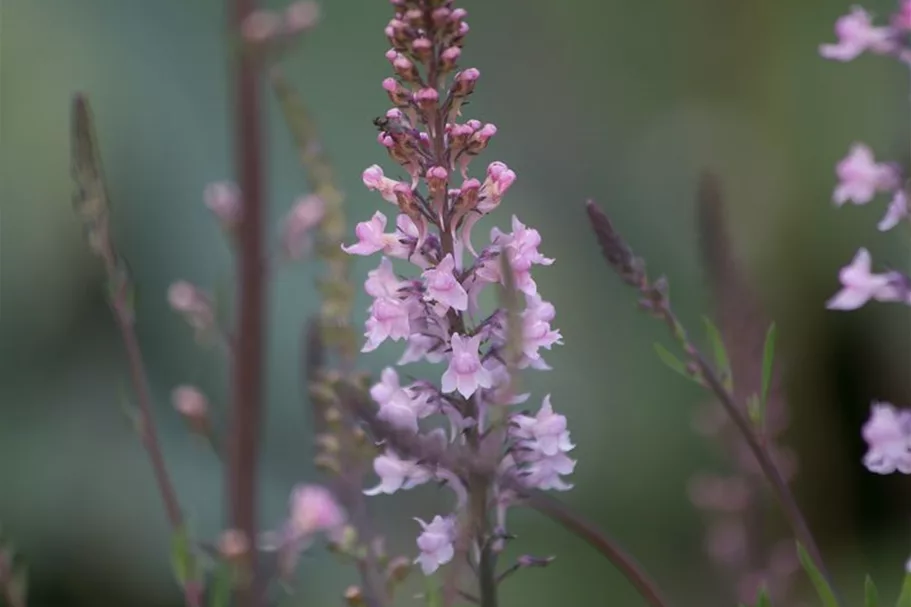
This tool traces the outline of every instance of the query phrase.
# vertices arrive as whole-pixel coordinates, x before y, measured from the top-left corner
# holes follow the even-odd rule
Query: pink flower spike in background
[[[892,285],[892,279],[889,274],[871,274],[871,255],[865,248],[861,248],[857,253],[851,263],[840,270],[839,277],[842,284],[842,289],[826,303],[827,308],[835,310],[852,310],[861,307],[871,299],[882,301],[894,301],[899,298],[897,289]]]
[[[872,472],[879,474],[889,474],[897,471],[903,474],[911,474],[911,411],[905,410],[899,411],[889,403],[873,403],[870,418],[863,427],[862,435],[868,446],[868,450],[863,459],[864,465]]]
[[[837,44],[820,44],[819,51],[824,58],[840,61],[849,61],[854,59],[864,52],[868,51],[879,54],[885,54],[895,50],[896,45],[893,40],[894,34],[890,27],[874,27],[870,15],[862,8],[854,7],[849,14],[843,16],[838,19],[835,26],[835,32],[838,39]]]
[[[885,215],[882,220],[878,223],[877,228],[881,231],[887,231],[892,229],[909,216],[909,209],[907,195],[904,189],[898,189],[895,193]]]
[[[840,206],[849,201],[855,204],[865,204],[871,201],[877,193],[891,191],[899,187],[900,179],[898,172],[893,165],[882,163],[876,163],[873,153],[865,144],[854,144],[846,157],[838,163],[836,170],[839,182],[833,194],[833,201],[836,205]]]

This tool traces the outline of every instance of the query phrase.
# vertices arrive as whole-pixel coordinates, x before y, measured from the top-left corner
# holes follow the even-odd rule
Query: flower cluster
[[[363,184],[393,206],[394,228],[386,214],[379,211],[356,227],[357,242],[342,248],[351,255],[383,254],[378,267],[369,273],[364,286],[371,299],[362,351],[371,352],[387,341],[405,342],[399,366],[422,361],[446,364],[438,381],[403,382],[395,368],[386,368],[370,391],[379,419],[416,436],[423,431],[443,445],[468,451],[480,460],[482,453],[497,453],[496,475],[483,486],[435,463],[403,457],[387,444],[372,464],[380,483],[366,494],[389,494],[434,480],[443,481],[456,492],[459,508],[466,506],[467,494],[478,491],[487,497],[487,510],[499,513],[497,530],[486,528],[473,538],[476,549],[503,535],[503,514],[520,487],[565,490],[571,487],[562,477],[571,473],[576,463],[567,455],[572,448],[564,417],[554,412],[548,395],[536,416],[511,412],[508,407],[525,401],[529,396],[512,394],[513,369],[548,369],[541,352],[561,342],[560,332],[552,327],[555,307],[541,298],[531,270],[554,262],[538,251],[542,236],[513,216],[510,233],[492,228],[488,245],[476,251],[470,236],[475,223],[498,207],[517,176],[504,162],[489,163],[483,181],[469,176],[469,163],[484,150],[497,130],[493,124],[461,119],[461,109],[480,76],[478,69],[457,67],[468,26],[464,9],[452,7],[452,0],[393,0],[395,15],[384,30],[392,48],[385,54],[396,74],[381,83],[394,107],[377,120],[378,140],[406,177],[395,180],[376,164],[363,171]],[[421,569],[428,575],[453,558],[458,517],[449,515],[423,522],[418,544]],[[517,328],[509,326],[506,309],[482,310],[481,294],[509,284],[525,297]],[[418,270],[409,275],[398,275],[392,260],[411,263]],[[511,358],[507,345],[514,334],[520,336],[518,352]],[[494,449],[488,448],[491,440],[499,440]]]
[[[891,195],[891,201],[877,228],[882,232],[911,220],[907,187],[902,171],[895,164],[877,162],[870,148],[855,142],[847,156],[836,167],[839,182],[832,198],[838,207],[847,202],[864,206],[881,193]],[[894,57],[911,66],[911,48],[908,43],[911,30],[911,0],[902,0],[887,26],[874,26],[870,14],[857,6],[836,22],[837,43],[820,45],[820,52],[823,57],[840,61],[849,61],[866,52]],[[870,418],[861,431],[869,449],[863,460],[864,465],[873,473],[888,474],[897,471],[908,475],[911,471],[911,411],[898,411],[889,403],[873,403]],[[900,302],[911,305],[911,280],[905,273],[895,270],[879,273],[872,272],[871,254],[861,247],[850,264],[841,269],[839,276],[842,287],[827,303],[827,308],[841,310],[857,309],[869,301]]]

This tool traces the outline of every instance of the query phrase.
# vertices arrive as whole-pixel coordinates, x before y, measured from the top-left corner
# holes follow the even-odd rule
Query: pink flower
[[[850,13],[841,17],[836,21],[835,30],[838,40],[837,44],[824,44],[819,47],[820,54],[825,58],[840,61],[850,61],[866,51],[883,54],[893,51],[896,47],[891,29],[887,27],[873,27],[869,13],[858,7],[854,7]]]
[[[445,393],[450,393],[457,390],[463,397],[469,398],[480,388],[489,388],[493,385],[490,373],[481,363],[479,355],[479,349],[482,336],[478,335],[468,338],[458,334],[453,334],[451,340],[452,352],[448,368],[442,377],[441,389]]]
[[[877,226],[880,231],[887,231],[893,228],[909,215],[909,207],[906,192],[902,189],[898,189],[895,193],[886,214]]]
[[[527,296],[527,306],[521,315],[522,325],[522,338],[523,358],[519,366],[523,368],[530,365],[537,368],[546,367],[538,352],[540,348],[550,349],[553,345],[562,343],[562,337],[559,330],[552,329],[550,323],[555,315],[555,309],[551,303],[543,301],[537,294]]]
[[[408,338],[411,334],[410,323],[410,311],[406,302],[386,297],[382,297],[375,300],[370,309],[370,315],[366,323],[366,334],[367,341],[361,352],[368,352],[374,350],[387,339],[395,341]]]
[[[425,359],[432,363],[438,363],[445,359],[445,355],[442,351],[441,345],[445,343],[441,338],[430,335],[415,333],[408,337],[408,343],[405,351],[397,363],[399,366]]]
[[[363,182],[366,187],[373,191],[379,191],[384,200],[391,203],[396,204],[397,199],[393,189],[402,183],[385,177],[383,170],[379,165],[373,165],[364,170],[362,177]]]
[[[365,291],[374,298],[395,298],[399,296],[399,291],[407,285],[407,282],[399,279],[395,273],[391,262],[387,257],[383,257],[379,266],[375,269],[368,272],[368,276],[365,282]]]
[[[839,181],[833,195],[833,201],[840,206],[849,200],[856,204],[864,204],[870,201],[878,191],[890,191],[899,186],[899,176],[894,166],[882,163],[876,163],[872,152],[869,147],[862,144],[854,144],[846,157],[838,163],[836,170]]]
[[[552,456],[571,451],[574,447],[570,440],[565,416],[554,413],[550,400],[550,394],[543,399],[539,412],[533,417],[525,415],[514,415],[511,420],[514,425],[511,433],[514,437],[523,441],[525,447],[545,456]]]
[[[380,478],[380,484],[372,489],[365,490],[364,494],[370,496],[381,494],[392,494],[399,490],[407,490],[427,482],[433,477],[432,473],[424,467],[418,464],[417,460],[403,460],[394,453],[388,450],[375,458],[373,466],[376,473]]]
[[[418,419],[426,417],[434,412],[434,408],[428,404],[428,395],[424,393],[417,393],[414,389],[400,387],[399,378],[395,370],[387,367],[382,373],[380,382],[374,385],[370,391],[371,396],[380,408],[377,417],[399,428],[409,430],[415,433],[419,431]]]
[[[298,259],[302,257],[309,247],[309,233],[320,224],[325,214],[325,202],[317,195],[308,195],[297,200],[285,220],[282,238],[282,244],[285,254],[291,259]]]
[[[205,331],[213,327],[215,323],[215,313],[211,302],[207,294],[197,287],[186,281],[178,281],[170,285],[167,294],[168,302],[172,308],[183,316],[190,326],[199,331]]]
[[[356,232],[358,242],[350,246],[342,246],[343,251],[350,254],[367,256],[383,250],[388,254],[399,244],[397,235],[384,233],[387,222],[386,216],[377,211],[369,221],[357,223]]]
[[[445,518],[438,515],[428,524],[418,518],[414,519],[422,526],[422,532],[417,540],[417,545],[421,553],[415,561],[420,564],[424,575],[431,575],[441,566],[451,561],[454,556],[455,522],[450,516]]]
[[[911,474],[911,411],[899,411],[889,403],[873,403],[870,417],[862,429],[862,435],[868,446],[868,450],[863,459],[864,465],[872,472],[879,474],[888,474],[898,471],[904,474]]]
[[[308,536],[316,532],[325,531],[332,533],[340,529],[346,522],[347,518],[344,510],[335,499],[330,491],[321,485],[304,485],[296,486],[290,496],[290,522],[293,533],[296,537]]]
[[[827,308],[838,310],[850,310],[859,308],[872,299],[879,301],[894,301],[901,299],[898,290],[892,283],[892,277],[888,274],[874,274],[870,272],[871,266],[871,256],[865,248],[860,248],[849,266],[844,266],[838,274],[843,288],[827,302]]]
[[[455,263],[452,254],[447,254],[437,266],[424,271],[423,276],[426,288],[426,297],[441,304],[444,313],[451,308],[458,311],[465,311],[468,306],[468,294],[455,276]]]

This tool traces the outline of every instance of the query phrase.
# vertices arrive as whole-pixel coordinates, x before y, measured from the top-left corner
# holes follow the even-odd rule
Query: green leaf
[[[733,391],[733,377],[729,359],[720,331],[712,321],[707,317],[703,317],[707,333],[712,346],[716,370],[723,375],[725,388],[729,391]]]
[[[815,588],[818,595],[822,602],[824,607],[839,607],[838,602],[832,589],[824,577],[813,562],[803,545],[798,542],[797,545],[798,554],[800,562]]]
[[[865,581],[865,607],[879,607],[878,591],[871,577],[867,574]]]
[[[653,345],[658,356],[670,369],[691,380],[694,378],[691,375],[687,370],[686,365],[681,361],[672,353],[659,343]]]
[[[897,607],[911,607],[911,573],[905,573],[900,596],[897,602]]]
[[[173,532],[171,540],[171,563],[174,574],[180,586],[184,587],[189,580],[193,579],[195,575],[194,560],[191,539],[184,525]]]
[[[209,594],[209,607],[228,607],[230,601],[233,579],[233,575],[230,566],[225,563],[219,563],[217,567],[215,568],[208,592]]]
[[[426,607],[442,607],[443,603],[442,589],[434,582],[433,578],[428,577],[426,580],[425,587]]]
[[[771,607],[771,602],[766,588],[764,585],[759,588],[756,604],[756,607]]]
[[[761,402],[764,410],[766,405],[772,377],[775,347],[777,330],[774,321],[768,329],[764,345],[763,356],[762,376],[761,397]]]

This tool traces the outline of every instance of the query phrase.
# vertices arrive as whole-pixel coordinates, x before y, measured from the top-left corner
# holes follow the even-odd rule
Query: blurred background
[[[896,592],[909,549],[910,480],[866,474],[859,430],[873,398],[911,405],[908,312],[900,306],[872,305],[853,313],[828,312],[823,303],[838,289],[837,270],[865,245],[879,266],[907,267],[907,232],[877,233],[885,201],[833,210],[834,165],[856,139],[870,144],[879,157],[909,164],[908,74],[897,62],[869,57],[843,66],[818,58],[817,44],[834,40],[833,23],[850,5],[830,0],[650,0],[465,0],[471,29],[461,65],[479,67],[483,76],[465,115],[496,123],[499,131],[483,161],[506,161],[520,177],[487,228],[515,214],[542,233],[542,251],[558,263],[535,273],[542,294],[554,303],[565,343],[547,357],[554,370],[524,378],[537,399],[548,393],[568,418],[579,462],[567,501],[613,534],[659,581],[677,605],[728,605],[729,584],[705,555],[705,520],[687,498],[687,483],[698,471],[729,472],[731,461],[692,431],[691,418],[708,396],[663,366],[653,352],[654,341],[670,342],[662,325],[635,311],[635,298],[604,265],[587,225],[581,202],[595,197],[655,273],[667,274],[678,313],[697,332],[711,303],[699,258],[694,196],[699,171],[709,167],[722,179],[733,243],[778,328],[780,351],[788,358],[787,391],[792,423],[782,440],[793,448],[801,462],[795,490],[847,596],[858,596],[865,571],[877,578],[884,598]],[[202,350],[165,300],[167,285],[180,278],[214,289],[232,287],[232,252],[200,201],[207,182],[232,178],[227,18],[219,0],[4,0],[0,9],[0,528],[31,566],[31,605],[179,605],[169,567],[167,526],[143,449],[121,410],[130,393],[123,352],[103,295],[100,266],[88,253],[70,206],[69,105],[73,92],[84,91],[93,104],[116,220],[116,236],[138,283],[138,330],[154,391],[164,449],[190,523],[209,538],[223,528],[222,473],[216,457],[191,437],[169,403],[169,391],[178,383],[196,383],[217,403],[226,402],[226,361],[217,352]],[[360,184],[361,170],[374,162],[392,168],[370,122],[389,106],[379,82],[389,74],[383,28],[392,14],[387,2],[323,0],[323,22],[284,66],[316,115],[348,200],[351,222],[364,220],[382,203]],[[261,525],[278,525],[294,483],[317,479],[312,463],[312,433],[298,375],[300,331],[318,303],[312,285],[319,265],[303,263],[277,273],[269,296],[268,417],[261,476]],[[549,568],[521,574],[504,586],[503,605],[639,605],[643,602],[593,550],[531,511],[510,517],[520,552],[559,557]],[[296,197],[308,190],[274,99],[267,104],[269,196],[273,231]],[[430,520],[442,498],[428,488],[371,501],[398,551],[414,554],[414,513]],[[300,605],[335,605],[356,572],[316,549],[303,558]],[[364,369],[377,372],[401,353],[392,345],[360,360]],[[884,19],[894,2],[867,0],[866,7]],[[788,605],[810,595],[800,575]],[[377,260],[362,258],[354,270],[362,278]],[[367,297],[362,293],[356,323],[366,316]]]

